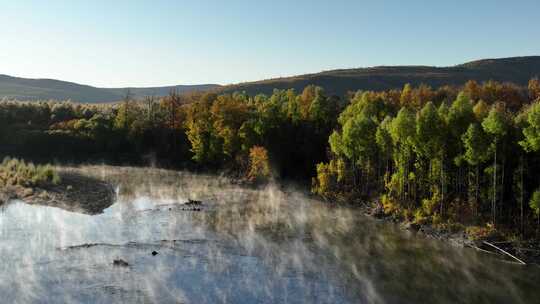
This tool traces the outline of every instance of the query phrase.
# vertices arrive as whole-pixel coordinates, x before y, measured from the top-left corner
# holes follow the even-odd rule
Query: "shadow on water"
[[[13,202],[0,210],[0,292],[5,303],[50,303],[55,302],[120,303],[370,303],[529,303],[540,296],[537,286],[540,273],[537,268],[509,265],[468,249],[455,248],[439,242],[421,239],[410,235],[393,226],[364,217],[359,211],[342,208],[331,208],[292,189],[280,189],[272,185],[259,191],[232,185],[226,177],[197,175],[154,169],[117,168],[102,166],[82,168],[87,174],[109,181],[117,187],[117,201],[102,214],[93,216],[75,213],[56,208]],[[204,204],[196,206],[182,204],[189,199],[201,200]],[[116,259],[128,263],[112,265]]]

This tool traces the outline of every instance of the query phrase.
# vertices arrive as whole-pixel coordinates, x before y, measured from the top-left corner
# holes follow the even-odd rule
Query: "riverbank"
[[[65,169],[57,168],[61,181],[57,184],[50,184],[39,186],[28,186],[16,185],[3,187],[0,191],[0,205],[7,203],[12,200],[20,200],[26,203],[56,207],[69,211],[82,213],[92,215],[101,213],[114,202],[115,194],[113,187],[109,184],[96,178],[85,175],[79,172],[75,169]]]
[[[385,213],[384,208],[378,200],[374,199],[367,202],[364,200],[356,199],[351,200],[347,200],[346,207],[360,209],[366,215],[375,218],[379,221],[387,222],[398,226],[400,229],[409,231],[419,237],[431,239],[445,242],[454,246],[471,248],[484,253],[496,256],[506,262],[524,265],[529,264],[540,266],[540,240],[532,239],[522,240],[513,235],[507,234],[492,228],[474,226],[470,226],[458,223],[451,224],[449,223],[436,225],[429,223],[420,224],[397,215]],[[282,183],[274,180],[256,184],[246,182],[244,179],[231,176],[231,182],[235,184],[253,189],[262,189],[269,183]],[[307,185],[292,183],[295,184],[295,189],[305,191]],[[342,200],[331,202],[326,200],[327,203],[333,205],[344,205]],[[315,194],[310,194],[317,198],[323,198]]]
[[[391,222],[397,225],[404,230],[410,231],[420,237],[428,238],[446,242],[454,246],[471,248],[484,253],[496,256],[505,262],[513,263],[521,265],[531,264],[540,266],[540,242],[537,240],[520,240],[512,239],[495,230],[485,235],[473,234],[469,232],[474,230],[472,226],[458,225],[445,225],[419,224],[391,214],[386,214],[382,205],[375,201],[374,202],[362,204],[363,213],[380,221]]]
[[[61,178],[61,182],[56,185],[50,184],[46,186],[36,187],[11,186],[0,189],[0,205],[11,200],[20,200],[30,204],[51,206],[61,208],[65,210],[92,215],[101,213],[115,201],[115,192],[111,184],[102,180],[93,168],[57,167],[56,169]],[[518,241],[507,238],[500,234],[481,237],[473,236],[467,232],[466,226],[440,226],[429,224],[418,224],[396,216],[385,214],[384,210],[381,205],[374,201],[370,203],[353,202],[348,205],[353,208],[360,208],[364,214],[376,218],[380,221],[392,223],[421,237],[439,240],[460,247],[467,247],[498,256],[509,262],[518,262],[519,259],[527,264],[535,264],[540,265],[540,243],[530,241]],[[248,183],[243,179],[230,176],[222,181],[224,182],[250,189],[264,188],[265,183],[256,184]],[[122,167],[113,169],[122,176]],[[298,189],[305,188],[297,184]]]

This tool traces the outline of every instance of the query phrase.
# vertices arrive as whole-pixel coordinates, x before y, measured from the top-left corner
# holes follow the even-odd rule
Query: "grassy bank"
[[[30,162],[28,163],[21,159],[6,157],[0,165],[0,186],[3,187],[14,186],[31,187],[53,185],[58,185],[61,181],[60,175],[58,173],[51,165],[35,165]]]

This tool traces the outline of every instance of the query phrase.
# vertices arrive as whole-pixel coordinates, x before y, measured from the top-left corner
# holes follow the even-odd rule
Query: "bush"
[[[496,232],[492,224],[487,224],[484,226],[471,226],[466,228],[466,232],[470,239],[475,240],[484,239],[492,237],[496,234]]]
[[[16,185],[28,187],[37,186],[44,186],[52,184],[55,185],[59,184],[61,181],[60,177],[54,168],[49,165],[40,165],[36,166],[32,163],[27,163],[23,160],[18,160],[20,159],[6,157],[0,165],[0,186],[12,186]]]
[[[441,199],[439,195],[438,191],[435,191],[431,198],[427,198],[422,200],[422,204],[421,209],[424,215],[428,216],[437,213],[439,210],[440,203]]]
[[[383,206],[384,212],[385,214],[390,215],[395,213],[400,210],[399,204],[388,195],[385,194],[381,196],[381,202]]]
[[[250,166],[247,178],[251,182],[259,182],[268,180],[270,178],[271,174],[270,164],[267,150],[263,147],[259,146],[254,146],[250,149],[249,156],[249,166]]]
[[[342,190],[339,186],[342,181],[348,176],[346,171],[345,164],[341,159],[332,159],[328,164],[324,163],[320,163],[316,165],[317,176],[312,179],[312,193],[319,195],[326,199],[335,199],[342,196]]]

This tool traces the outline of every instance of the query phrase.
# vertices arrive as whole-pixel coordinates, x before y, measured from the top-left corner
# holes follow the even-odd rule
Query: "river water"
[[[18,201],[2,206],[0,212],[0,303],[540,303],[540,270],[534,266],[520,266],[504,263],[488,255],[411,235],[390,224],[378,222],[362,215],[360,211],[327,206],[292,188],[271,185],[260,191],[233,185],[225,177],[198,175],[154,169],[120,168],[97,166],[83,168],[88,173],[114,183],[118,193],[116,202],[102,214],[93,216],[69,212],[58,208],[32,205]],[[189,198],[203,201],[202,207],[182,205]],[[128,262],[128,267],[112,265],[117,258]]]

